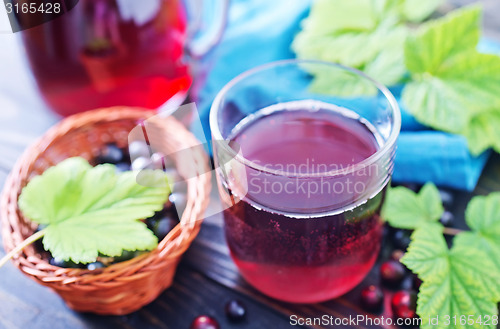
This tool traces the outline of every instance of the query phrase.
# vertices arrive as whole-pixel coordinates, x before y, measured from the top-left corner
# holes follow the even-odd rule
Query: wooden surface
[[[345,317],[350,315],[365,314],[358,306],[359,288],[371,282],[377,282],[377,269],[357,288],[341,298],[317,305],[294,305],[277,302],[260,294],[246,284],[240,277],[228,254],[221,230],[222,221],[220,216],[212,216],[206,220],[198,237],[181,262],[173,286],[162,294],[156,301],[139,311],[130,315],[117,317],[107,317],[76,313],[67,308],[57,295],[26,277],[10,264],[0,270],[0,329],[53,329],[114,328],[137,329],[180,329],[187,328],[194,317],[201,314],[209,314],[217,318],[223,328],[237,328],[268,329],[293,328],[289,323],[290,313],[306,317],[329,314],[335,317]],[[43,132],[54,117],[42,121],[26,116],[21,124],[31,124],[29,131],[24,128],[8,130],[6,126],[0,129],[0,185],[1,187],[15,159],[19,156],[29,140],[29,133],[36,135]],[[454,212],[458,219],[458,227],[463,226],[463,213],[467,202],[473,194],[485,194],[494,191],[500,190],[500,156],[494,154],[485,170],[476,191],[472,194],[458,193]],[[490,37],[500,40],[500,0],[484,0],[486,33]],[[248,309],[248,318],[246,322],[236,325],[228,323],[223,313],[224,304],[231,298],[238,298],[244,301]],[[450,2],[455,6],[472,2],[467,0],[454,0]],[[39,100],[34,100],[33,104],[40,106]],[[0,92],[8,91],[8,86],[2,90],[0,85]],[[0,247],[0,257],[4,254]]]

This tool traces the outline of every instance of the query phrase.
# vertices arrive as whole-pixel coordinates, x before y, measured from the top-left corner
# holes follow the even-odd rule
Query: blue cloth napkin
[[[239,74],[258,65],[282,59],[294,58],[294,54],[289,48],[295,35],[300,29],[300,21],[307,16],[311,0],[294,0],[280,1],[258,0],[232,0],[227,30],[221,43],[206,60],[214,62],[204,85],[198,93],[197,103],[201,116],[206,136],[210,136],[208,124],[208,118],[210,107],[216,95],[226,83]],[[431,130],[417,122],[405,109],[400,101],[402,116],[402,130],[398,143],[393,181],[399,183],[423,183],[431,181],[438,185],[472,191],[475,186],[491,152],[486,152],[478,157],[474,157],[468,152],[467,143],[464,137]],[[483,40],[478,48],[483,52],[500,53],[500,45],[491,41]],[[399,90],[394,88],[393,92],[399,100]],[[197,134],[204,133],[198,130]]]

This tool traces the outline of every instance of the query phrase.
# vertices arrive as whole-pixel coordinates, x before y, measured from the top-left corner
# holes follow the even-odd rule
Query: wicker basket
[[[31,245],[12,259],[18,268],[33,279],[57,292],[73,310],[103,314],[123,315],[134,311],[151,302],[165,289],[171,285],[178,262],[199,231],[202,217],[209,200],[210,174],[208,167],[208,158],[200,148],[193,148],[198,151],[190,152],[191,160],[199,170],[200,175],[187,180],[187,204],[179,224],[160,242],[156,250],[125,262],[117,263],[101,270],[90,271],[81,269],[61,268],[50,265]],[[0,201],[3,243],[6,251],[10,251],[33,233],[36,226],[23,217],[16,203],[20,193],[31,177],[41,174],[47,168],[69,157],[81,156],[89,160],[95,157],[104,144],[114,142],[122,148],[128,144],[128,133],[139,122],[156,113],[140,109],[116,107],[91,111],[68,117],[52,128],[24,153],[17,163],[7,179]],[[195,137],[173,118],[169,117],[162,120],[166,148],[183,149],[199,144]],[[185,151],[183,161],[187,160]]]

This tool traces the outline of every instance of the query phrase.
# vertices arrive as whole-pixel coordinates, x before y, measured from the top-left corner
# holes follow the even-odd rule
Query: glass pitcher
[[[30,66],[43,97],[50,107],[59,114],[65,116],[91,109],[118,105],[143,107],[153,109],[166,105],[177,106],[183,102],[192,83],[191,67],[194,61],[209,51],[220,39],[225,26],[228,4],[227,0],[80,0],[75,7],[56,19],[21,32]],[[213,12],[211,22],[203,22],[209,8]]]

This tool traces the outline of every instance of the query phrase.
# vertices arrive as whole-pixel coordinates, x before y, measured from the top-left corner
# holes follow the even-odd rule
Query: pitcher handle
[[[210,51],[218,44],[222,37],[226,26],[230,0],[185,0],[188,13],[191,17],[188,29],[188,41],[186,45],[187,53],[193,58],[199,58],[205,55]],[[212,21],[207,22],[207,15]]]

